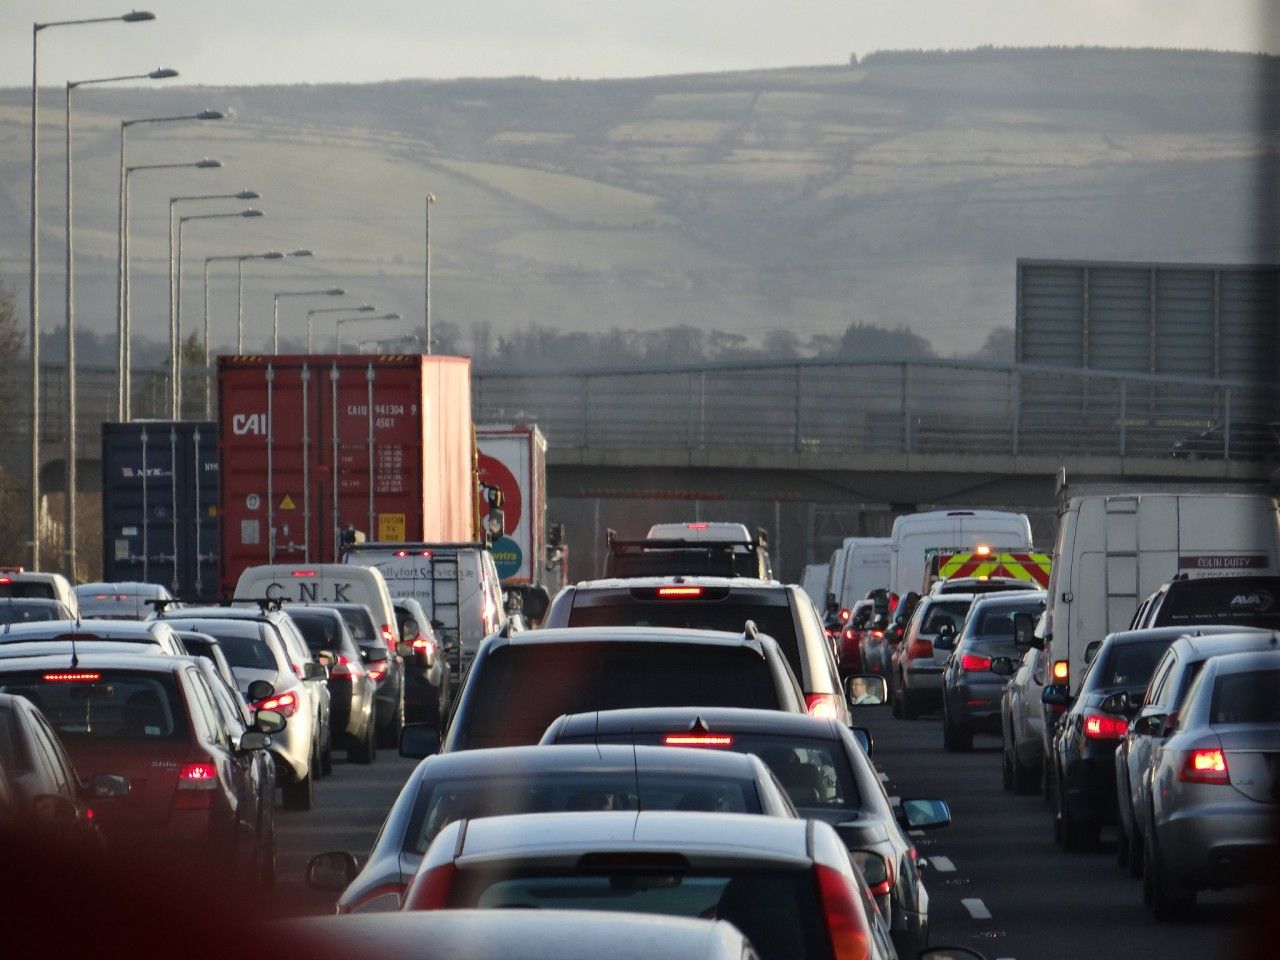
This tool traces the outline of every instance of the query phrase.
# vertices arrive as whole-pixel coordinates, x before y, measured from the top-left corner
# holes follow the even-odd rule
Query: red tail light
[[[906,654],[908,659],[924,659],[933,657],[933,646],[932,641],[923,638],[917,637],[910,642],[907,647]]]
[[[842,624],[848,620],[852,611],[846,608],[841,608],[838,614],[839,620]]]
[[[269,710],[278,712],[287,719],[293,716],[298,707],[298,699],[294,693],[286,691],[280,694],[271,696],[252,705],[253,711],[264,710]]]
[[[1223,785],[1230,784],[1230,777],[1224,752],[1219,748],[1200,748],[1188,752],[1178,778],[1181,782]]]
[[[664,745],[682,747],[731,747],[734,741],[731,735],[719,734],[670,734],[663,738]]]
[[[978,672],[989,671],[992,660],[991,658],[968,653],[964,653],[960,659],[960,666],[962,670],[969,672]]]
[[[381,635],[388,648],[388,650],[394,652],[396,640],[395,630],[391,625],[383,624],[380,628]]]
[[[851,628],[846,628],[843,633],[844,640],[849,641],[853,641],[856,637],[857,631]]]
[[[660,598],[684,598],[701,597],[703,592],[702,587],[690,586],[685,587],[659,587],[656,594]]]
[[[4,576],[0,578],[0,585],[8,585],[13,582],[11,577]]]
[[[368,668],[367,672],[370,679],[375,682],[381,681],[387,674],[387,668],[384,666],[376,666]]]
[[[1098,713],[1086,713],[1084,719],[1084,731],[1086,738],[1098,740],[1113,740],[1123,738],[1127,732],[1128,724],[1124,718]]]
[[[884,636],[884,630],[871,630],[871,636],[876,639],[882,639]]]
[[[806,694],[806,712],[812,716],[825,719],[835,719],[838,714],[836,699],[834,694],[826,693]]]
[[[708,523],[695,522],[686,524],[687,529],[696,530],[704,530],[709,528]]]
[[[59,682],[98,682],[101,678],[100,673],[94,672],[55,672],[51,673],[45,673],[42,678],[44,682],[54,683]]]
[[[825,923],[831,943],[833,960],[866,960],[869,954],[871,937],[869,925],[853,882],[841,872],[818,863],[814,868]]]
[[[213,793],[218,789],[217,769],[213,763],[206,761],[184,763],[178,775],[177,790],[172,807],[177,810],[208,809],[212,804]]]
[[[404,550],[396,550],[393,555],[398,558],[406,558],[412,555],[410,551]],[[416,554],[429,559],[432,555],[432,552],[428,550],[415,551]]]
[[[359,666],[352,663],[351,659],[343,655],[338,655],[336,662],[330,669],[329,676],[330,679],[351,679],[353,675],[359,672]]]
[[[432,868],[418,875],[411,884],[406,894],[403,910],[431,910],[442,909],[447,906],[456,873],[454,863],[451,861]]]

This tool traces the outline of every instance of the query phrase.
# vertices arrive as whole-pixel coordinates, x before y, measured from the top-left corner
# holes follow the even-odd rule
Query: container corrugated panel
[[[372,541],[470,541],[475,535],[475,491],[469,358],[410,355],[382,356],[330,356],[220,357],[218,371],[223,524],[221,584],[229,596],[243,568],[262,563],[337,562],[346,531],[357,532]]]
[[[200,421],[137,421],[102,424],[103,548],[103,578],[108,581],[138,581],[162,584],[180,598],[209,599],[217,596],[219,513],[218,509],[219,469],[216,423]]]

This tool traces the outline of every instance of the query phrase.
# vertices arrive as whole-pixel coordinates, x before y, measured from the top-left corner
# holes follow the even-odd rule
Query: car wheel
[[[262,890],[273,890],[276,883],[276,848],[274,824],[273,819],[265,829],[266,837],[260,841],[257,862],[257,883]]]
[[[1082,852],[1093,848],[1097,844],[1099,831],[1098,825],[1094,821],[1078,819],[1072,816],[1064,798],[1060,778],[1057,782],[1057,806],[1055,818],[1058,824],[1057,834],[1066,852],[1073,853]]]
[[[915,692],[907,690],[904,678],[900,682],[901,696],[901,718],[908,720],[913,720],[917,718],[921,712],[919,704],[918,696]]]
[[[1144,873],[1144,848],[1143,837],[1134,821],[1130,828],[1125,839],[1127,843],[1127,864],[1129,876],[1136,878],[1142,877]]]
[[[293,782],[285,784],[282,788],[283,809],[291,811],[304,811],[312,809],[314,799],[313,795],[314,779],[311,768],[309,768],[306,776]]]
[[[890,699],[892,716],[899,719],[903,718],[903,704],[904,696],[902,692],[896,689],[896,674],[890,674],[888,686],[891,694]]]
[[[348,762],[360,764],[369,764],[375,759],[377,746],[376,739],[375,726],[372,715],[365,726],[365,734],[359,743],[347,748],[347,756]]]
[[[378,733],[379,746],[389,748],[398,748],[401,732],[405,723],[403,690],[401,690],[398,706],[390,720]]]
[[[1129,832],[1125,829],[1122,818],[1117,825],[1117,834],[1116,855],[1118,865],[1123,868],[1127,868],[1129,864],[1130,845],[1129,840]]]
[[[331,732],[326,735],[325,743],[320,758],[319,772],[321,776],[328,776],[332,774],[333,765],[332,734]]]
[[[1160,921],[1186,919],[1195,906],[1195,890],[1187,890],[1174,882],[1160,863],[1154,837],[1145,839],[1144,848],[1144,900],[1153,910],[1156,919]]]
[[[1028,795],[1036,793],[1039,787],[1039,778],[1034,770],[1021,762],[1018,756],[1015,742],[1012,759],[1012,786],[1015,794]]]
[[[1013,786],[1013,764],[1007,743],[1002,743],[1002,788],[1007,791],[1011,790]]]

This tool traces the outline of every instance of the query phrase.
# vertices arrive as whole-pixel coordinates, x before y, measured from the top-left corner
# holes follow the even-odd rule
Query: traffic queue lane
[[[1066,855],[1053,841],[1050,813],[1040,796],[1017,796],[1001,789],[999,738],[978,734],[972,753],[949,753],[942,748],[940,714],[927,714],[914,722],[893,719],[887,706],[857,708],[854,723],[870,728],[875,740],[874,757],[892,795],[941,796],[951,805],[953,821],[948,828],[912,838],[929,865],[925,874],[930,897],[931,941],[974,947],[993,960],[1072,960],[1100,956],[1121,956],[1128,960],[1167,960],[1180,957],[1227,958],[1242,956],[1241,938],[1257,914],[1259,898],[1252,891],[1203,892],[1194,918],[1182,923],[1156,923],[1141,900],[1141,884],[1116,865],[1113,833],[1104,830],[1102,845],[1096,852]],[[388,810],[417,763],[383,750],[372,766],[349,764],[336,757],[332,776],[317,783],[315,809],[302,815],[277,811],[278,841],[276,915],[331,914],[336,896],[306,887],[303,879],[308,858],[324,851],[346,850],[361,856],[368,852]]]
[[[876,765],[889,776],[889,793],[904,796],[941,796],[949,802],[953,818],[950,827],[913,838],[930,865],[925,874],[930,897],[931,942],[971,946],[994,960],[1072,960],[1108,956],[1134,960],[1169,960],[1173,958],[1231,958],[1247,956],[1245,944],[1262,896],[1254,890],[1202,891],[1194,915],[1181,923],[1157,923],[1142,901],[1142,884],[1117,865],[1114,830],[1104,830],[1102,843],[1095,852],[1066,854],[1053,840],[1051,812],[1040,794],[1021,796],[1002,789],[999,736],[976,734],[973,752],[948,752],[942,746],[941,713],[927,714],[912,722],[891,718],[888,706],[856,709],[854,722],[872,730]]]

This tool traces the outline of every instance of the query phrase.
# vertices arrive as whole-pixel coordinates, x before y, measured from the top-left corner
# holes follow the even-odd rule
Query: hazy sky
[[[133,2],[157,14],[156,22],[66,28],[41,35],[41,84],[141,71],[161,64],[181,70],[180,82],[218,84],[373,81],[393,78],[534,75],[548,78],[626,76],[846,62],[850,53],[889,48],[969,47],[982,44],[1151,46],[1280,51],[1275,30],[1264,38],[1260,11],[1280,5],[1278,0],[560,0],[109,0],[0,0],[0,86],[29,86],[31,22],[120,14]]]

